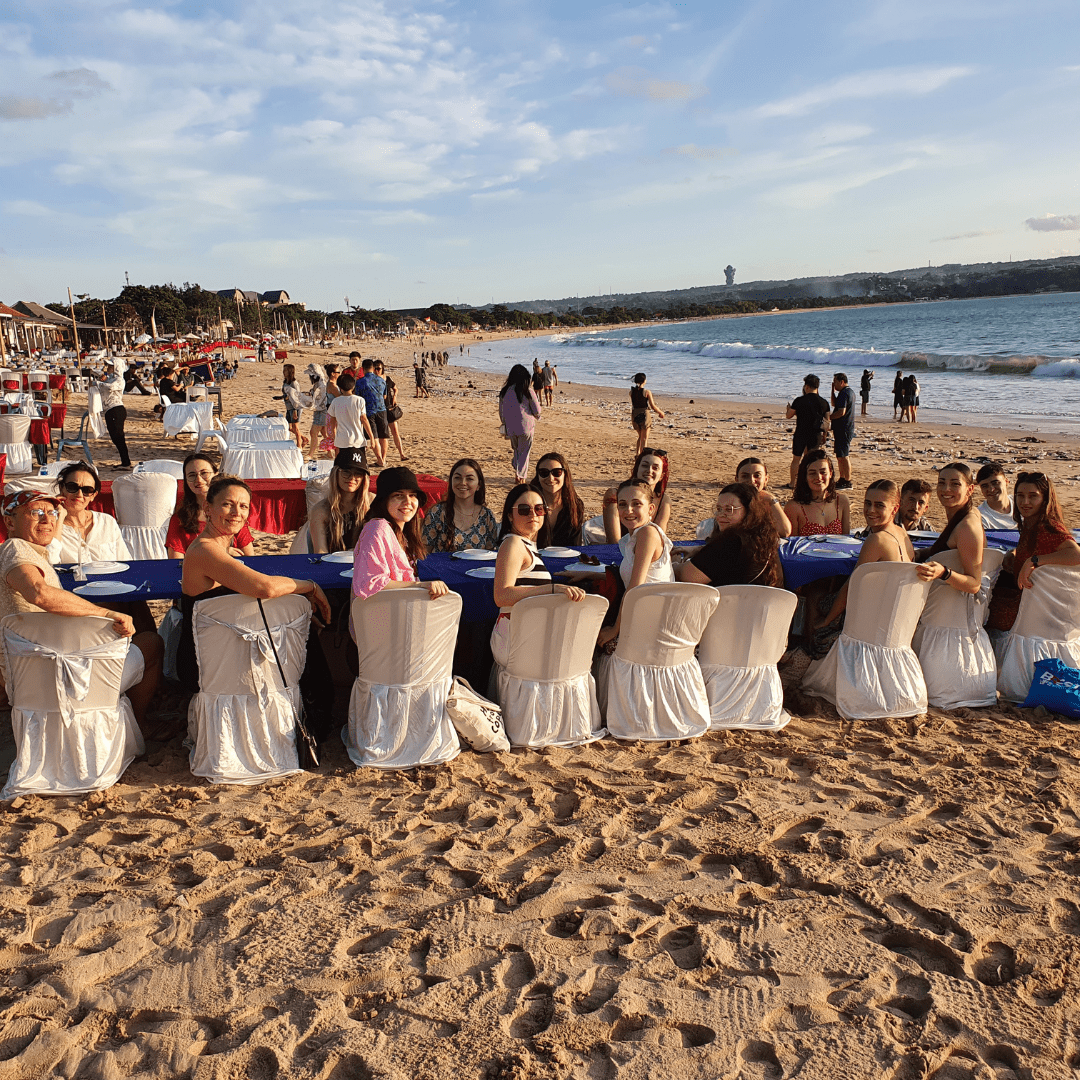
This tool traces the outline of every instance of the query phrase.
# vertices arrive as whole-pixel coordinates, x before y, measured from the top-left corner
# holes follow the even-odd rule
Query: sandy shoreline
[[[87,798],[18,800],[3,816],[3,999],[0,1003],[0,1077],[384,1078],[493,1079],[885,1077],[895,1080],[1066,1080],[1080,1064],[1076,1022],[1080,950],[1080,764],[1073,726],[1008,706],[857,724],[841,722],[827,705],[791,694],[792,724],[780,734],[718,733],[685,745],[596,746],[489,756],[464,753],[448,766],[405,774],[358,772],[336,744],[319,771],[255,789],[217,789],[191,777],[179,739],[153,745],[112,790]],[[768,462],[775,485],[786,480],[791,428],[777,405],[660,397],[669,415],[649,440],[671,454],[675,537],[689,536],[739,459],[754,453]],[[513,479],[493,400],[501,378],[455,366],[430,373],[431,400],[413,400],[412,343],[358,347],[385,360],[398,384],[409,465],[444,477],[458,456],[481,461],[496,509]],[[852,457],[856,502],[871,479],[926,477],[946,461],[1002,455],[1010,469],[1040,467],[1055,479],[1070,523],[1080,522],[1080,457],[1071,438],[1002,429],[894,424],[879,415],[859,424]],[[598,512],[603,489],[627,472],[634,444],[624,390],[564,384],[539,423],[536,450],[559,448],[569,459],[588,511]],[[224,390],[226,414],[280,406],[280,365],[245,364]],[[192,439],[162,441],[147,398],[127,397],[132,458],[183,457]],[[302,350],[289,358],[300,365],[340,350]],[[290,538],[257,538],[259,551],[286,550]],[[182,708],[176,694],[161,697],[159,713]],[[115,461],[106,441],[93,453]]]

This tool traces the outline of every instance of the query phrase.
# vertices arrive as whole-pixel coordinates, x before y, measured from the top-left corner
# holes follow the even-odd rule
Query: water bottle
[[[40,476],[47,477],[52,475],[47,464],[40,466],[38,475]]]

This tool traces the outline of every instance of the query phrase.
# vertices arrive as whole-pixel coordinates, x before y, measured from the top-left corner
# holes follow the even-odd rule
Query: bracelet
[[[555,584],[553,581],[551,584],[551,594],[554,595],[555,589]]]
[[[940,580],[946,582],[951,578],[953,571],[949,568],[945,566],[944,572]]]
[[[1039,560],[1039,556],[1036,554],[1031,557],[1032,565],[1033,568],[1036,568],[1040,565]]]

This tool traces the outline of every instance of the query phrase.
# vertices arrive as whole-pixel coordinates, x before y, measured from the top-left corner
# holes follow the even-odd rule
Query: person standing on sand
[[[836,373],[833,380],[831,397],[833,408],[831,420],[838,474],[835,488],[839,490],[852,488],[849,458],[850,445],[855,429],[855,396],[845,373]]]
[[[650,411],[656,413],[660,419],[664,419],[665,414],[656,404],[651,391],[645,388],[646,374],[638,372],[633,378],[634,385],[630,388],[632,426],[637,432],[638,442],[635,454],[640,457],[646,446],[648,434],[651,424]]]
[[[904,385],[904,378],[898,370],[894,378],[893,391],[893,403],[894,413],[893,418],[896,422],[898,415],[898,409],[902,420],[905,388]]]
[[[866,416],[870,397],[871,383],[874,377],[874,373],[868,369],[864,369],[861,379],[860,385],[861,407],[861,415]]]
[[[380,454],[379,444],[375,441],[368,417],[364,399],[353,394],[355,382],[352,376],[344,372],[338,379],[339,395],[333,399],[327,411],[328,431],[336,449],[351,447],[363,449],[370,442],[380,469],[384,466],[385,461]],[[366,454],[360,460],[366,466]]]
[[[543,400],[544,382],[544,377],[537,358],[533,360],[533,369],[531,378],[533,391],[537,396],[538,400]]]
[[[526,483],[535,422],[541,415],[540,404],[532,388],[529,372],[523,365],[518,364],[513,366],[499,394],[499,415],[506,437],[510,440],[513,454],[513,466],[518,484]]]
[[[557,385],[557,376],[548,359],[545,363],[542,369],[543,387],[545,399],[545,403],[549,406],[553,405],[553,387]]]
[[[819,396],[820,381],[818,375],[808,374],[804,380],[802,396],[793,400],[786,408],[786,419],[797,419],[793,436],[789,489],[795,489],[800,464],[805,454],[820,447],[823,442],[824,422],[829,413],[829,405]]]

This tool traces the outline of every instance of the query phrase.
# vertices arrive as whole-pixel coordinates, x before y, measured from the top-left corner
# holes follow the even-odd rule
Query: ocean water
[[[649,387],[657,392],[779,402],[798,396],[805,373],[819,373],[826,394],[834,371],[844,371],[857,391],[863,368],[875,370],[870,402],[872,415],[891,415],[894,370],[914,371],[919,379],[921,406],[933,413],[967,414],[992,424],[1024,419],[1028,426],[1062,428],[1062,421],[1080,419],[1080,293],[1071,293],[826,310],[689,322],[598,333],[572,333],[473,345],[467,363],[506,372],[512,363],[530,364],[534,357],[557,364],[561,381],[627,387],[636,371],[647,372]]]

